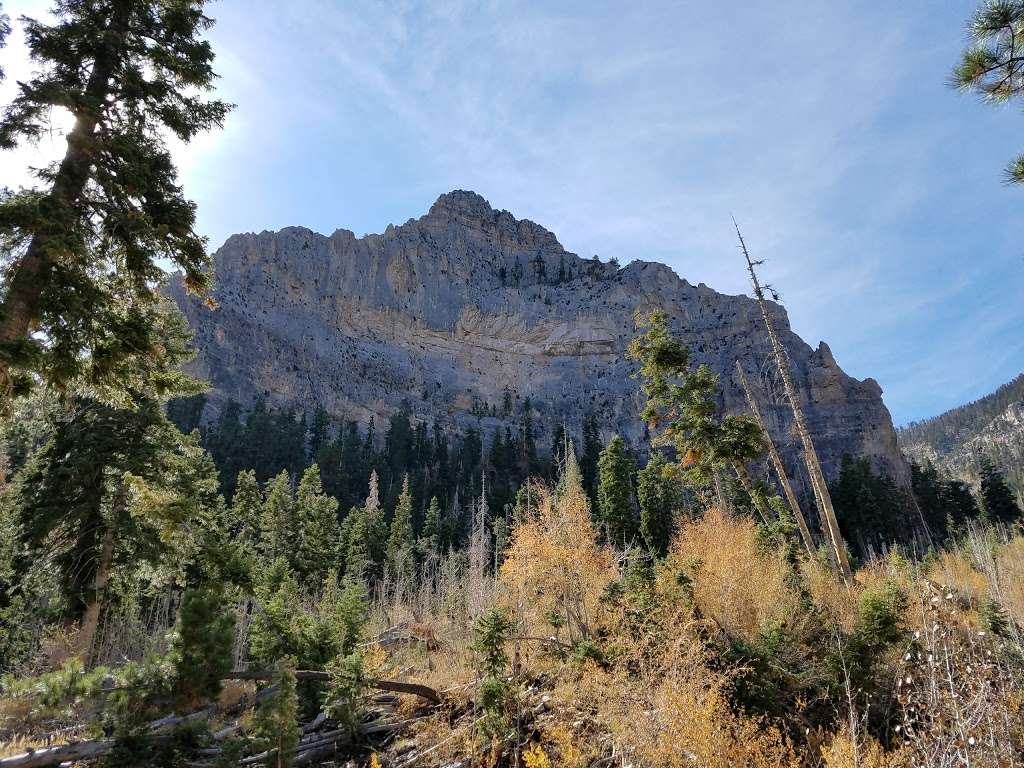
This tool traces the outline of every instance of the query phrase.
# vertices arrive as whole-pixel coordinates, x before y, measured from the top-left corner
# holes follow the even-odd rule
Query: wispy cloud
[[[1000,168],[1020,147],[1018,114],[981,107],[945,87],[946,73],[958,55],[967,8],[946,8],[921,0],[898,3],[758,1],[721,9],[705,3],[639,2],[534,3],[458,0],[403,2],[303,0],[287,4],[254,1],[212,5],[221,22],[213,31],[224,97],[240,105],[224,132],[181,154],[187,190],[200,202],[201,222],[215,243],[235,231],[303,224],[325,232],[341,226],[363,233],[421,214],[439,193],[457,187],[475,189],[495,204],[550,227],[568,248],[586,255],[664,260],[687,279],[733,293],[747,290],[729,219],[735,214],[759,257],[768,258],[764,275],[783,292],[795,329],[812,343],[825,338],[848,372],[879,379],[897,421],[920,418],[990,390],[1024,368],[1019,330],[1024,324],[1021,193],[999,185]]]

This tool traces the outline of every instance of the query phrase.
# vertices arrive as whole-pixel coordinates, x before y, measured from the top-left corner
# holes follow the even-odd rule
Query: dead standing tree
[[[750,385],[738,359],[735,366],[751,412],[765,436],[770,457],[787,501],[795,517],[804,543],[809,555],[813,558],[815,550],[813,539],[805,518],[799,505],[779,454],[764,422]]]
[[[754,262],[751,258],[739,228],[734,220],[740,247],[745,259],[756,299],[760,308],[787,396],[794,415],[795,425],[804,449],[804,457],[824,531],[831,546],[830,554],[843,581],[848,584],[852,582],[852,573],[845,545],[840,532],[829,492],[803,413],[792,378],[786,354],[771,320],[763,290],[754,267],[764,262]]]

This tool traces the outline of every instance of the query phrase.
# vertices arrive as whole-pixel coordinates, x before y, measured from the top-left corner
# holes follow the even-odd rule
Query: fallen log
[[[36,750],[30,750],[24,753],[5,758],[0,758],[0,768],[40,768],[66,762],[71,762],[99,757],[112,750],[116,742],[111,739],[84,741]]]
[[[435,704],[441,704],[444,698],[434,689],[426,685],[415,683],[371,678],[365,681],[367,686],[379,690],[395,693],[403,693],[417,696]],[[237,670],[224,675],[221,679],[228,680],[249,680],[258,681],[271,679],[274,673],[266,670]],[[297,680],[328,682],[330,678],[330,673],[324,671],[310,670],[296,670],[295,675]]]

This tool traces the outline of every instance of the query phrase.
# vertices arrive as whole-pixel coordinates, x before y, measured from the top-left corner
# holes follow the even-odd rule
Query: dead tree
[[[780,456],[770,435],[761,414],[750,385],[739,361],[736,360],[736,369],[750,409],[756,421],[760,427],[766,439],[770,457],[786,499],[795,517],[804,543],[809,555],[813,558],[815,550],[813,539],[786,472]]]
[[[831,547],[831,554],[842,580],[849,585],[852,581],[852,573],[844,542],[840,532],[829,492],[803,413],[792,378],[786,354],[771,320],[766,300],[754,267],[762,263],[752,261],[739,228],[734,221],[741,249],[745,259],[755,295],[768,333],[787,397],[793,412],[796,428],[803,444],[805,461],[825,533]]]

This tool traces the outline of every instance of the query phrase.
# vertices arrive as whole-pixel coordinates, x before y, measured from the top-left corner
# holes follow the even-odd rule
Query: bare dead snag
[[[808,554],[813,558],[815,551],[813,540],[805,518],[800,507],[780,456],[768,431],[753,393],[752,389],[739,361],[736,360],[736,369],[750,409],[756,421],[761,428],[767,442],[769,454],[787,502],[795,517]]]
[[[756,274],[755,267],[738,226],[734,221],[741,249],[745,259],[753,288],[771,343],[773,352],[794,416],[796,428],[804,448],[804,458],[826,535],[831,547],[831,552],[840,577],[848,586],[852,581],[852,571],[824,476],[801,408],[784,349],[772,322],[762,288]]]
[[[760,496],[755,493],[749,474],[745,465],[740,462],[735,462],[733,466],[738,479],[745,492],[746,492],[766,527],[770,525],[763,502]]]

